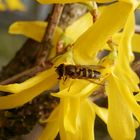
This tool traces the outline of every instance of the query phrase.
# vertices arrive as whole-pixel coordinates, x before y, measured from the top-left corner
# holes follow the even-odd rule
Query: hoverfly
[[[100,71],[97,70],[102,69],[105,67],[98,65],[69,65],[61,64],[57,67],[56,68],[56,72],[57,72],[59,76],[58,78],[59,80],[65,77],[64,81],[65,80],[67,79],[67,77],[74,79],[99,79],[101,78],[101,74]]]

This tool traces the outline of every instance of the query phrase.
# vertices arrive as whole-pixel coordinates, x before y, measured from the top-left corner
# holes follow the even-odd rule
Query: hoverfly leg
[[[73,83],[73,82],[72,80],[69,86],[68,91],[69,92],[71,87]]]
[[[66,79],[67,81],[67,76],[63,76],[63,84],[65,84]]]
[[[67,79],[67,76],[66,76],[64,77],[63,78],[64,83]]]
[[[105,86],[104,84],[100,83],[97,82],[89,79],[85,79],[90,82],[98,85]]]

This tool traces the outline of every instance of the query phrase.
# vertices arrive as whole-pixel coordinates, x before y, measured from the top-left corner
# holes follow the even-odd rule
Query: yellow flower
[[[39,140],[54,140],[58,133],[59,133],[62,140],[69,140],[73,139],[82,140],[93,140],[94,138],[93,128],[96,115],[98,115],[107,125],[108,130],[111,137],[116,140],[125,140],[129,139],[132,140],[135,138],[136,118],[140,123],[140,108],[133,93],[140,90],[137,85],[139,83],[139,79],[130,67],[130,64],[134,58],[131,46],[131,41],[132,37],[135,37],[134,33],[134,11],[138,4],[136,1],[126,0],[121,0],[105,7],[104,7],[98,20],[94,24],[90,21],[92,20],[90,13],[79,19],[83,21],[79,30],[78,27],[80,21],[77,21],[67,28],[65,32],[58,31],[56,42],[60,39],[64,39],[61,35],[70,38],[68,44],[75,43],[73,47],[64,54],[58,57],[53,60],[54,65],[57,66],[62,63],[71,64],[94,65],[99,63],[99,61],[96,57],[99,51],[106,48],[108,39],[111,37],[115,40],[118,33],[122,28],[123,30],[120,35],[119,33],[118,46],[112,46],[116,48],[99,64],[104,64],[105,68],[101,73],[103,77],[100,81],[101,83],[105,83],[105,88],[109,104],[108,109],[99,107],[95,104],[91,102],[89,96],[101,86],[85,80],[79,79],[80,80],[67,78],[67,81],[60,81],[60,91],[57,93],[53,93],[52,95],[60,98],[60,104],[57,106],[48,119],[46,127],[40,137]],[[47,70],[28,80],[20,84],[3,85],[0,86],[0,90],[13,93],[11,95],[0,97],[0,109],[7,109],[16,107],[22,105],[32,99],[43,91],[52,88],[58,81],[54,66],[53,68]],[[46,23],[40,22],[22,22],[11,25],[10,32],[21,33],[38,41],[40,41],[43,36]],[[40,30],[36,32],[29,32],[24,30],[24,26],[34,28],[39,28]],[[43,3],[59,2],[57,1],[38,0]],[[76,0],[66,1],[62,0],[61,3],[70,2],[76,2]],[[99,0],[96,2],[108,2],[111,0]],[[86,0],[82,0],[79,2],[86,2]],[[133,44],[137,46],[137,42]],[[74,30],[78,32],[73,32]]]
[[[111,5],[104,8],[104,10],[101,14],[99,18],[92,27],[89,28],[88,31],[84,34],[76,41],[75,46],[73,51],[74,55],[75,62],[79,64],[86,64],[88,61],[88,64],[93,64],[93,61],[97,54],[99,50],[100,50],[105,46],[106,42],[108,39],[110,37],[115,33],[117,32],[123,27],[128,15],[128,12],[131,10],[130,5],[122,2],[118,2],[116,3]],[[86,51],[86,50],[90,50],[91,51]],[[117,10],[118,8],[119,10],[119,11]],[[115,16],[112,15],[115,14]],[[107,12],[110,11],[112,12]],[[115,22],[118,21],[120,22]],[[108,25],[109,23],[109,27]],[[95,61],[94,63],[96,63]],[[123,7],[125,8],[122,8]],[[116,12],[117,11],[119,12]]]
[[[60,103],[58,107],[53,111],[52,115],[48,118],[46,127],[41,135],[39,140],[53,140],[56,136],[59,131],[60,136],[62,140],[77,139],[83,139],[93,140],[94,138],[93,128],[95,119],[95,115],[97,111],[99,116],[102,116],[102,112],[106,110],[99,109],[95,104],[93,108],[93,104],[87,97],[87,95],[91,94],[97,87],[98,86],[94,84],[84,80],[70,80],[64,85],[60,85],[60,89],[61,91],[57,93],[55,93],[52,95],[60,98]],[[72,83],[72,85],[69,90],[69,84]],[[103,117],[106,122],[106,117],[103,116]],[[54,126],[52,131],[52,125]]]
[[[134,73],[130,67],[130,62],[134,61],[133,60],[133,55],[131,47],[131,40],[133,35],[134,29],[134,17],[133,4],[130,12],[129,12],[127,21],[122,34],[120,42],[118,48],[118,57],[115,65],[111,75],[109,76],[108,81],[106,88],[106,93],[107,91],[109,105],[108,110],[108,124],[107,122],[108,129],[110,134],[113,139],[120,139],[124,140],[129,139],[134,139],[135,137],[135,119],[133,118],[133,114],[137,119],[139,122],[140,120],[140,107],[137,103],[133,95],[133,92],[139,92],[139,90],[138,86],[139,80],[135,73]]]
[[[14,93],[6,96],[0,97],[0,109],[8,109],[20,106],[28,102],[38,95],[46,89],[46,90],[52,88],[57,82],[57,76],[55,72],[54,73],[54,68],[47,70],[28,80],[20,84],[16,84],[4,85],[0,85],[0,90],[2,91]],[[54,80],[49,80],[50,78]]]

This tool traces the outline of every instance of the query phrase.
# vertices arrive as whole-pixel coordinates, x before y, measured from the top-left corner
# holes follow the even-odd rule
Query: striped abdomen
[[[75,79],[99,79],[101,74],[100,72],[95,70],[91,68],[88,68],[88,66],[83,65],[85,66],[80,65],[76,66],[78,65],[67,65],[61,64],[57,67],[56,72],[58,73],[59,77],[58,79],[60,79],[65,76],[65,77],[69,77]]]

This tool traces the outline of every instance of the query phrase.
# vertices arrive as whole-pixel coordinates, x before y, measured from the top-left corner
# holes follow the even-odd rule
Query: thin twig
[[[21,77],[30,75],[32,72],[32,75],[38,74],[37,73],[42,71],[46,69],[46,68],[41,67],[37,65],[37,66],[34,67],[28,70],[26,70],[9,78],[1,82],[0,81],[0,85],[4,85],[7,84],[12,83],[20,79]],[[136,33],[140,33],[140,26],[137,25],[135,31]],[[46,32],[48,32],[47,30]]]
[[[38,73],[39,72],[40,72],[48,68],[48,66],[50,66],[47,61],[47,57],[49,53],[51,48],[50,45],[51,47],[51,42],[56,28],[59,22],[64,6],[63,4],[54,4],[53,9],[49,17],[45,21],[48,19],[48,25],[45,32],[44,36],[41,43],[40,44],[40,48],[38,58],[38,62],[40,62],[42,63],[42,60],[44,64],[42,68],[42,64],[41,66],[40,63],[37,63],[36,66],[28,70],[26,70],[7,79],[1,82],[0,83],[1,85],[8,84],[18,81],[19,79],[25,76],[29,76],[29,77]]]
[[[26,70],[24,71],[9,78],[1,82],[0,81],[0,85],[4,85],[12,83],[19,80],[21,78],[25,76],[27,76],[31,75],[29,76],[37,74],[39,72],[43,71],[42,67],[36,66],[28,70]]]
[[[58,24],[63,10],[64,6],[63,4],[54,4],[53,9],[51,14],[48,18],[49,22],[48,21],[48,25],[45,32],[44,36],[42,40],[42,42],[47,41],[45,42],[52,41],[53,36],[56,28]]]
[[[50,51],[52,47],[52,41],[54,34],[56,28],[59,22],[64,6],[63,4],[54,4],[53,7],[53,9],[49,17],[48,18],[48,24],[43,38],[40,46],[40,50],[37,57],[37,65],[39,65],[45,67],[45,62],[47,59],[49,55]]]

